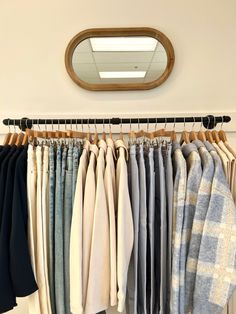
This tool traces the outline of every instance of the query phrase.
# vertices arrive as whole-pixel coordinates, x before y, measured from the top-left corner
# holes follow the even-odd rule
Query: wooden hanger
[[[218,136],[218,131],[214,130],[210,133],[212,133],[212,136],[214,140],[217,144],[221,141],[219,135]]]
[[[122,140],[123,140],[124,136],[123,138],[122,124],[122,119],[121,117],[120,128],[119,139]]]
[[[224,121],[223,119],[223,115],[222,118],[222,120],[220,132],[219,130],[218,134],[221,141],[226,142],[228,141],[227,138],[225,131],[222,129]]]
[[[184,143],[189,144],[190,143],[189,132],[185,130],[183,130],[181,136],[180,141],[180,145],[182,145]]]
[[[8,144],[12,146],[13,145],[15,145],[18,135],[18,133],[16,133],[15,120],[14,122],[14,133],[12,133],[10,139],[9,138],[9,143]]]
[[[181,134],[180,143],[181,146],[183,143],[189,144],[190,142],[189,133],[190,132],[186,131],[186,127],[185,118],[184,119],[184,129]]]
[[[6,134],[4,138],[3,145],[8,145],[9,144],[12,133],[10,131],[9,121],[8,119],[8,124],[9,132]]]
[[[194,123],[193,121],[192,129],[189,134],[189,138],[190,142],[191,142],[198,139],[197,132],[194,131],[195,122],[195,118],[193,116]]]
[[[203,122],[203,118],[201,118],[201,124],[200,129],[197,135],[198,139],[203,142],[207,141],[206,140],[205,132],[203,131],[202,130]]]
[[[205,133],[207,141],[211,142],[209,143],[214,143],[215,142],[212,135],[211,131],[207,130],[206,129]]]

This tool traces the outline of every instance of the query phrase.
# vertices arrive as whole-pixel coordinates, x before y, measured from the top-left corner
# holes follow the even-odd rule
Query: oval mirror
[[[174,51],[171,42],[164,34],[157,30],[150,28],[118,28],[113,29],[90,29],[83,31],[75,36],[68,44],[65,55],[65,61],[67,72],[75,83],[84,88],[90,90],[142,90],[155,88],[161,84],[167,79],[171,72],[174,64]]]

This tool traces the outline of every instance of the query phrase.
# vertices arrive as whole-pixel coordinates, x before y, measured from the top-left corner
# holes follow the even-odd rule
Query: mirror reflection
[[[79,43],[74,50],[72,57],[72,66],[74,71],[81,81],[93,84],[132,83],[147,83],[157,80],[164,72],[167,66],[167,54],[164,47],[159,41],[152,37],[144,36],[130,36],[126,37],[92,37],[84,40]]]

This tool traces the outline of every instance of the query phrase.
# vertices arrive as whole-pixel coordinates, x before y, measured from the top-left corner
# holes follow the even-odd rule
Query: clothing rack
[[[33,125],[67,125],[88,124],[86,125],[95,124],[107,124],[111,125],[128,124],[137,124],[154,123],[158,124],[165,123],[165,124],[170,123],[196,123],[201,122],[206,129],[212,129],[219,123],[227,123],[231,121],[231,116],[217,116],[209,115],[207,116],[183,117],[162,117],[152,118],[121,118],[117,117],[113,118],[97,118],[69,119],[34,119],[25,118],[17,119],[12,119],[8,118],[3,120],[3,124],[7,126],[14,125],[12,126],[17,126],[23,131],[27,128],[32,128]]]

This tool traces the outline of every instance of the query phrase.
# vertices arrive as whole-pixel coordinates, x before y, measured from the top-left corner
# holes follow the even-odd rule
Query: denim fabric
[[[70,289],[69,266],[69,257],[70,237],[70,233],[72,213],[72,175],[73,169],[73,147],[71,143],[69,146],[67,157],[67,164],[65,176],[65,180],[64,203],[64,263],[65,285],[65,304],[66,314],[70,314]]]
[[[163,162],[163,158],[161,150],[161,147],[158,148],[159,170],[160,180],[159,185],[160,183],[159,190],[160,209],[161,213],[161,277],[160,298],[160,314],[165,313],[166,297],[167,293],[166,292],[166,272],[167,266],[166,268],[167,256],[167,220],[166,201],[165,180],[164,166]]]
[[[63,251],[63,243],[64,245],[63,236],[63,195],[63,191],[62,186],[63,182],[62,159],[62,149],[59,144],[57,147],[56,181],[55,202],[55,228],[54,232],[55,236],[55,289],[56,311],[57,314],[65,314],[65,303],[64,282],[64,274]],[[65,161],[64,162],[63,167],[65,167]]]
[[[48,243],[49,253],[48,255],[49,259],[48,266],[50,294],[51,306],[52,314],[56,314],[55,303],[55,286],[54,265],[54,243],[55,245],[54,236],[54,229],[55,207],[55,149],[53,145],[51,145],[49,149],[49,207],[48,228]]]
[[[138,159],[139,173],[140,177],[139,178],[140,200],[139,224],[139,234],[138,257],[138,285],[139,283],[138,290],[138,313],[147,314],[146,307],[146,279],[147,245],[147,215],[146,192],[146,175],[143,150],[143,145],[140,145],[139,152],[139,161]]]
[[[145,145],[144,150],[144,163],[145,165],[146,181],[143,183],[146,184],[146,203],[147,215],[146,219],[147,237],[146,243],[147,247],[146,258],[146,309],[147,313],[150,313],[151,292],[151,258],[150,253],[151,255],[150,239],[149,220],[150,222],[149,204],[150,198],[149,200],[150,188],[150,173],[149,152],[149,147]]]
[[[150,146],[148,154],[149,162],[149,193],[147,196],[149,200],[148,203],[148,227],[149,255],[149,264],[148,266],[150,270],[149,269],[150,291],[150,301],[149,306],[150,310],[149,313],[153,313],[154,312],[155,300],[156,296],[155,287],[155,263],[154,259],[155,241],[155,182],[154,163],[153,154],[154,150],[152,146],[151,148]]]
[[[159,312],[161,314],[164,312],[164,305],[166,302],[166,258],[167,250],[166,246],[167,236],[166,213],[165,185],[164,167],[162,154],[161,150],[161,146],[155,148],[154,153],[155,180],[155,228],[156,226],[155,235],[155,268],[156,266],[155,277],[156,298],[155,307],[155,312]]]
[[[72,181],[72,206],[74,202],[75,189],[76,189],[77,176],[79,163],[80,153],[80,149],[76,144],[73,148],[73,164]]]
[[[171,144],[168,144],[168,146],[163,146],[162,149],[163,159],[165,171],[166,194],[166,199],[167,221],[167,249],[168,247],[167,256],[167,262],[166,285],[166,291],[167,295],[166,306],[166,314],[170,313],[170,294],[171,286],[172,258],[172,226],[173,218],[172,220],[173,210],[173,171],[172,160],[171,156],[172,148]]]
[[[134,226],[134,245],[129,268],[128,280],[127,299],[127,303],[126,310],[127,314],[137,314],[137,305],[138,299],[137,301],[138,277],[138,248],[139,226],[139,194],[140,196],[139,189],[139,174],[136,156],[136,145],[131,145],[129,153],[130,153],[128,167],[129,190],[130,194],[131,203],[132,211]]]

